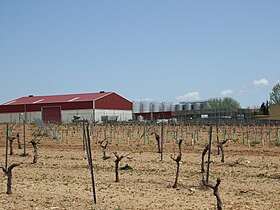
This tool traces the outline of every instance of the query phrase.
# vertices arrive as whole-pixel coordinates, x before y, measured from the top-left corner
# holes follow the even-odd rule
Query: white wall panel
[[[122,110],[100,110],[102,109],[95,110],[90,109],[86,110],[79,110],[61,111],[62,123],[71,123],[74,115],[78,115],[82,118],[91,121],[95,119],[95,121],[101,121],[101,117],[104,116],[118,116],[118,121],[127,121],[132,119],[132,111]],[[24,117],[24,114],[18,113],[0,113],[0,123],[9,123],[13,122],[22,123],[23,121],[22,117]],[[30,123],[34,122],[34,118],[37,118],[42,120],[42,116],[41,112],[27,112],[26,115],[26,123]]]
[[[10,122],[11,114],[9,113],[0,113],[0,123],[6,123]]]
[[[24,114],[20,113],[1,113],[0,116],[0,123],[10,123],[14,122],[18,123],[22,123],[24,118]],[[38,118],[41,119],[41,112],[27,112],[26,115],[26,123],[30,123],[34,121],[34,118]]]
[[[29,123],[34,122],[34,119],[37,118],[42,120],[42,116],[41,112],[31,112],[27,113],[27,122]]]
[[[62,122],[64,123],[68,123],[72,122],[73,117],[74,115],[78,115],[82,118],[80,119],[85,119],[89,120],[89,121],[93,119],[93,110],[91,109],[87,109],[89,110],[75,110],[61,111],[62,118]]]
[[[118,121],[127,121],[132,119],[132,111],[122,110],[106,110],[98,109],[96,110],[95,111],[95,121],[99,121],[99,122],[101,121],[101,117],[104,116],[118,116]]]

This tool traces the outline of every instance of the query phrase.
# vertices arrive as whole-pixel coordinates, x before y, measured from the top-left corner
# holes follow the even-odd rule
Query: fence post
[[[91,172],[91,176],[92,186],[93,196],[94,202],[96,205],[96,195],[95,186],[94,175],[92,159],[91,148],[90,140],[89,127],[88,122],[86,125],[86,140],[87,152],[89,164]]]
[[[8,166],[7,168],[8,162],[8,148],[9,134],[9,124],[7,124],[6,129],[6,146],[5,161],[5,168],[6,172],[7,170]]]
[[[209,137],[209,144],[208,157],[207,170],[206,183],[208,184],[209,179],[210,165],[211,151],[212,137],[212,125],[210,126]]]
[[[164,126],[162,121],[161,126],[161,139],[160,137],[161,141],[161,161],[163,161],[163,150],[164,136]]]

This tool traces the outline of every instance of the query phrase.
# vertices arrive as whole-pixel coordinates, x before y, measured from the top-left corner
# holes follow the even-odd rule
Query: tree
[[[267,100],[266,104],[263,102],[260,107],[260,111],[262,115],[269,115],[269,104]]]
[[[241,106],[240,105],[238,101],[230,97],[226,97],[222,98],[212,98],[208,100],[208,103],[211,109],[240,109]]]
[[[272,88],[272,92],[270,94],[270,104],[275,104],[280,103],[280,83],[278,83]]]

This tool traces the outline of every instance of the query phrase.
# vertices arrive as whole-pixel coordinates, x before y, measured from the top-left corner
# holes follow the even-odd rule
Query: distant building
[[[271,120],[280,120],[280,103],[272,105],[269,106],[269,115]]]
[[[175,112],[175,106],[172,105],[172,103],[160,102],[149,102],[143,101],[145,102],[133,102],[133,111],[134,119],[137,120],[141,119],[142,120],[147,120],[156,121],[160,119],[172,119]]]
[[[132,119],[132,102],[113,92],[107,92],[101,91],[97,93],[75,94],[60,95],[40,96],[36,96],[30,95],[25,97],[17,98],[0,105],[0,123],[9,122],[19,122],[25,120],[30,123],[34,121],[34,118],[38,118],[44,121],[47,121],[61,123],[67,123],[81,119],[86,119],[90,121],[106,121],[110,120],[127,121]]]
[[[279,121],[280,119],[280,103],[277,104],[269,105],[269,115],[260,115],[256,116],[256,119],[263,120],[274,120]]]

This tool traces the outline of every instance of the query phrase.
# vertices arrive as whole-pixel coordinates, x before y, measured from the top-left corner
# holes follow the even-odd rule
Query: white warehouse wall
[[[31,112],[27,113],[27,122],[29,123],[34,122],[34,118],[37,118],[42,120],[42,116],[41,112]]]
[[[11,113],[0,113],[0,123],[10,123],[12,118],[12,117]]]
[[[85,110],[77,110],[61,111],[61,117],[62,123],[71,123],[74,115],[79,115],[82,119],[86,119],[90,121],[94,119],[97,121],[101,122],[101,117],[104,116],[118,116],[118,121],[127,121],[132,119],[132,112],[130,109],[129,111],[125,110],[104,110],[98,109],[94,110],[93,109],[89,109]],[[24,114],[20,113],[0,113],[0,123],[13,123],[11,122],[21,123],[23,122]],[[42,120],[42,116],[41,112],[27,112],[26,115],[26,123],[30,123],[34,122],[34,118],[37,118]]]
[[[78,115],[82,118],[80,119],[88,119],[86,120],[92,121],[93,117],[93,111],[92,109],[88,109],[86,110],[71,110],[63,111],[62,109],[61,113],[62,123],[68,123],[72,122],[73,118],[74,115]]]
[[[85,110],[75,110],[61,111],[62,117],[62,122],[65,123],[71,123],[74,115],[78,115],[82,118],[80,119],[86,119],[89,121],[95,120],[100,122],[102,116],[118,116],[118,121],[127,121],[132,119],[132,111],[122,110],[104,110],[98,109],[92,110],[93,109],[89,109]]]
[[[22,123],[24,118],[24,113],[0,113],[0,123],[10,123],[14,122],[18,123]],[[34,118],[38,118],[41,119],[41,112],[26,112],[26,123],[30,123],[34,121]]]
[[[131,110],[127,111],[129,110],[108,110],[96,109],[95,112],[95,121],[101,121],[101,117],[104,116],[118,116],[118,121],[127,121],[132,119],[132,112]]]

